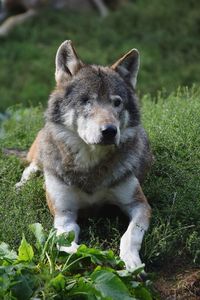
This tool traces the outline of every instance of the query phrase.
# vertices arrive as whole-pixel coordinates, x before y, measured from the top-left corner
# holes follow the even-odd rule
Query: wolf
[[[78,237],[80,229],[76,221],[78,210],[96,204],[110,203],[119,207],[131,219],[126,231],[123,235],[120,242],[120,256],[129,271],[141,265],[139,253],[144,234],[148,228],[151,214],[151,209],[140,185],[152,161],[152,156],[147,135],[141,124],[140,119],[139,105],[135,90],[139,65],[139,52],[135,49],[131,50],[110,67],[84,64],[78,56],[71,41],[67,40],[61,44],[56,55],[56,69],[55,73],[56,87],[50,96],[47,109],[45,115],[46,119],[44,127],[40,130],[27,155],[27,159],[30,164],[24,171],[21,180],[17,185],[18,189],[30,178],[32,173],[43,170],[45,181],[46,197],[49,208],[54,217],[54,225],[58,235],[67,232],[74,231],[75,238],[70,247],[61,247],[60,250],[70,253],[76,252],[78,245]]]
[[[4,21],[0,28],[0,37],[4,37],[8,35],[11,30],[16,26],[25,22],[29,19],[36,16],[37,14],[42,8],[47,6],[52,7],[55,9],[60,9],[65,8],[71,10],[90,10],[94,6],[102,17],[106,17],[108,14],[108,9],[105,3],[101,0],[83,0],[85,1],[79,0],[0,0],[0,22]],[[15,15],[9,17],[10,13]]]

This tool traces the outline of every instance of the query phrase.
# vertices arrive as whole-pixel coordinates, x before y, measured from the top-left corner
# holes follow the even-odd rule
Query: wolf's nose
[[[101,129],[102,135],[104,139],[108,139],[113,138],[116,136],[117,132],[117,127],[111,124],[108,124],[104,126]]]

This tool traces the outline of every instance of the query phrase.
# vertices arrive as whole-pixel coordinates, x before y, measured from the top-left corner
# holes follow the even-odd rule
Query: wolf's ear
[[[126,54],[122,57],[115,63],[111,66],[111,68],[118,72],[121,76],[130,81],[134,89],[136,86],[137,80],[137,76],[139,69],[140,62],[140,58],[139,53],[137,49],[132,49]]]
[[[74,48],[71,41],[70,40],[66,40],[66,41],[62,43],[58,49],[56,56],[55,62],[56,66],[55,77],[57,84],[61,84],[65,81],[70,79],[73,75],[75,75],[84,64],[82,62],[78,57]]]

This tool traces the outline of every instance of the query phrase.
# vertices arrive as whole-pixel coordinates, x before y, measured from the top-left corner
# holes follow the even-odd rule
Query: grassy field
[[[200,116],[199,112],[200,108],[200,88],[194,87],[190,89],[180,89],[167,97],[162,95],[154,102],[149,95],[142,98],[142,107],[143,123],[149,135],[153,152],[155,157],[155,162],[151,171],[143,186],[146,195],[153,209],[153,214],[150,228],[145,237],[141,253],[147,271],[166,272],[173,275],[178,271],[196,269],[200,262],[200,223],[199,219],[200,209],[200,185],[199,181],[200,175],[200,154],[199,150],[200,138],[199,132]],[[19,193],[13,187],[19,180],[24,167],[23,163],[14,156],[7,157],[0,152],[0,240],[8,243],[16,249],[19,243],[23,232],[29,240],[33,242],[33,235],[30,234],[29,225],[35,222],[40,222],[47,230],[52,227],[52,218],[47,208],[42,176],[32,178]],[[128,224],[126,218],[117,211],[114,213],[104,208],[97,215],[93,214],[80,218],[79,223],[81,227],[80,242],[92,247],[104,249],[111,249],[118,255],[119,241],[120,237]],[[24,108],[18,106],[8,110],[10,118],[3,122],[0,134],[2,148],[11,147],[26,149],[30,146],[38,130],[43,125],[43,107]],[[188,288],[190,296],[194,293]]]
[[[58,46],[64,39],[72,39],[83,60],[89,63],[110,64],[133,46],[141,51],[141,68],[138,85],[138,91],[140,95],[143,123],[149,135],[155,159],[155,163],[143,186],[146,195],[153,209],[153,215],[150,228],[145,237],[141,253],[148,271],[165,272],[166,269],[173,274],[178,270],[196,268],[200,262],[200,217],[200,154],[199,150],[200,140],[199,130],[200,118],[200,90],[198,86],[200,67],[198,63],[200,47],[199,30],[200,19],[199,15],[200,3],[196,1],[165,1],[153,0],[149,2],[141,0],[127,6],[113,13],[106,19],[102,20],[96,15],[79,15],[71,13],[55,13],[48,11],[28,23],[15,29],[8,38],[0,41],[0,112],[6,112],[7,119],[1,123],[0,136],[1,149],[12,147],[27,150],[43,123],[43,114],[49,94],[54,85],[54,58]],[[52,227],[52,219],[47,208],[42,175],[34,178],[18,193],[13,187],[20,178],[24,165],[19,159],[13,156],[7,157],[0,150],[0,240],[9,243],[13,248],[17,248],[24,232],[31,242],[32,238],[27,225],[39,221],[47,230]],[[105,214],[105,208],[96,216],[84,217],[80,219],[81,229],[80,241],[94,247],[109,248],[118,254],[119,239],[127,224],[126,218],[119,213]]]
[[[200,239],[198,233],[200,229],[199,215],[200,211],[199,193],[200,189],[199,181],[200,169],[199,163],[200,159],[199,146],[200,142],[199,129],[200,117],[199,113],[200,105],[199,99],[200,95],[200,89],[194,88],[190,90],[178,91],[166,98],[161,96],[155,104],[150,97],[144,96],[142,100],[143,123],[150,137],[155,160],[152,170],[144,184],[144,190],[153,208],[153,217],[150,230],[146,237],[142,251],[144,259],[149,266],[159,265],[160,267],[167,262],[174,261],[179,258],[184,261],[187,257],[192,262],[199,262],[200,256]],[[13,246],[17,245],[21,237],[22,232],[28,233],[28,223],[40,222],[49,229],[52,225],[52,219],[47,209],[43,187],[43,177],[33,178],[20,192],[16,192],[14,185],[20,178],[24,165],[15,157],[6,157],[1,153],[0,162],[0,177],[1,183],[0,200],[0,217],[1,239],[9,243]],[[8,111],[12,117],[4,122],[1,134],[3,147],[16,147],[22,149],[27,149],[42,124],[42,106],[29,109],[17,108]],[[125,228],[127,222],[124,218],[115,216],[104,219],[99,216],[95,218],[84,218],[80,221],[82,225],[81,241],[92,246],[111,247],[114,251],[118,252],[119,237]]]
[[[23,103],[27,106],[31,104],[46,103],[49,92],[54,87],[54,57],[59,44],[66,39],[72,39],[83,60],[89,63],[106,64],[112,64],[119,56],[133,47],[138,48],[141,53],[141,69],[138,88],[141,94],[151,93],[156,94],[158,90],[164,89],[168,94],[181,85],[191,86],[195,82],[199,82],[200,65],[198,64],[200,48],[199,30],[199,20],[200,2],[191,0],[190,1],[156,0],[149,1],[141,0],[128,5],[111,14],[105,19],[101,19],[98,15],[84,14],[80,15],[67,12],[56,12],[46,11],[35,19],[29,22],[24,26],[20,26],[14,30],[8,38],[0,41],[0,84],[1,88],[0,101],[0,112],[10,105],[17,103]]]

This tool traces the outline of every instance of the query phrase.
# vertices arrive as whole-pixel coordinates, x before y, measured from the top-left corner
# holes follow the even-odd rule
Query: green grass
[[[200,224],[199,218],[200,208],[200,157],[199,146],[200,142],[199,129],[200,116],[199,114],[200,104],[199,99],[200,93],[200,89],[194,87],[192,90],[180,89],[166,98],[160,96],[155,104],[147,97],[143,97],[143,116],[144,124],[149,134],[155,158],[155,163],[149,176],[145,184],[145,191],[153,208],[154,215],[152,225],[152,230],[147,238],[146,251],[146,255],[151,259],[159,258],[161,262],[178,257],[183,258],[190,254],[195,262],[200,262],[200,240],[199,236]]]
[[[142,249],[142,256],[149,268],[156,267],[161,267],[170,262],[178,261],[184,264],[186,260],[191,264],[200,262],[200,241],[199,237],[200,223],[199,219],[200,209],[200,186],[199,182],[200,172],[200,155],[199,148],[200,140],[199,131],[200,117],[199,113],[200,107],[200,89],[196,87],[190,89],[181,89],[167,97],[160,95],[154,103],[149,96],[144,96],[142,100],[142,108],[143,122],[150,138],[155,160],[153,167],[143,186],[146,195],[153,209],[153,214],[150,228],[145,238]],[[20,192],[16,192],[14,185],[20,178],[23,168],[22,163],[15,157],[6,157],[0,153],[0,178],[1,182],[0,199],[0,239],[16,247],[19,243],[23,232],[29,237],[28,224],[40,221],[46,229],[52,227],[52,219],[45,203],[45,193],[43,189],[43,176],[31,179]],[[119,240],[120,236],[127,226],[127,220],[118,213],[109,215],[108,212],[104,218],[102,214],[98,216],[83,217],[79,222],[81,226],[81,242],[93,247],[109,248],[118,254]],[[4,121],[1,133],[2,147],[18,147],[25,150],[31,143],[37,131],[42,125],[42,116],[43,110],[41,106],[29,109],[17,108],[10,110],[10,119]]]
[[[199,29],[200,17],[199,13],[200,7],[200,2],[192,0],[188,1],[161,0],[138,0],[110,14],[107,19],[102,19],[96,14],[76,14],[68,12],[57,12],[46,11],[36,18],[16,28],[8,38],[0,41],[0,84],[1,88],[0,101],[0,111],[4,111],[6,107],[20,102],[27,106],[33,104],[46,103],[50,91],[54,85],[54,57],[59,44],[66,39],[73,40],[78,52],[84,61],[89,63],[106,64],[111,64],[123,53],[134,47],[138,48],[141,53],[141,69],[138,88],[142,94],[151,93],[157,94],[157,90],[165,89],[169,93],[181,85],[191,86],[194,82],[199,83],[200,64],[198,64],[200,48]]]

